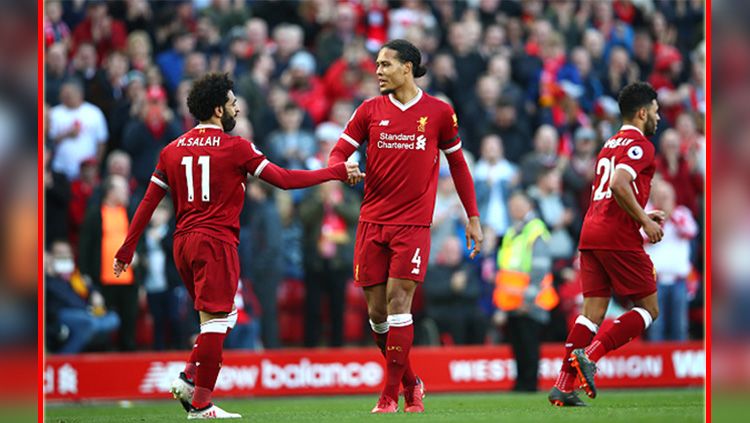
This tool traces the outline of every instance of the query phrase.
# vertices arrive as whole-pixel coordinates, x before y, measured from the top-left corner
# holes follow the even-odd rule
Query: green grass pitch
[[[591,406],[576,408],[560,408],[551,406],[546,400],[546,393],[526,394],[505,393],[427,394],[425,401],[426,412],[421,415],[399,413],[395,415],[370,415],[369,411],[375,404],[378,396],[349,396],[235,399],[220,399],[215,402],[228,411],[242,413],[243,419],[233,421],[341,423],[345,422],[388,421],[459,422],[463,423],[484,422],[608,422],[673,422],[686,423],[703,421],[705,400],[702,389],[681,389],[676,390],[650,390],[604,391],[593,401],[582,395]],[[89,422],[174,422],[187,420],[185,414],[177,401],[133,402],[128,408],[114,404],[68,405],[51,405],[46,408],[45,421],[58,423]]]

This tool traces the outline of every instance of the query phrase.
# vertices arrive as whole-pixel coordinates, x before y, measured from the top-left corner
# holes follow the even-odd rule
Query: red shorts
[[[231,312],[238,284],[239,274],[239,261],[237,248],[230,244],[200,233],[192,232],[174,237],[174,257],[176,267],[193,301],[196,310],[212,313]]]
[[[655,270],[650,257],[643,251],[591,250],[581,250],[580,261],[580,269],[583,297],[610,297],[613,290],[618,295],[634,300],[638,300],[657,292]]]
[[[369,286],[385,283],[389,277],[422,282],[426,273],[430,250],[430,227],[424,226],[385,225],[364,222],[359,222],[356,239],[354,262],[354,275],[355,285],[360,287]]]

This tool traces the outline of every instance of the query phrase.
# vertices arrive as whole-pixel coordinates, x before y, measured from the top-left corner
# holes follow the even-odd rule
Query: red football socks
[[[651,324],[652,320],[651,315],[643,308],[636,307],[620,316],[609,329],[603,332],[599,333],[585,351],[589,359],[595,362],[607,353],[616,349],[624,345],[634,338],[638,336]]]
[[[414,334],[411,314],[399,314],[388,316],[389,329],[386,347],[386,358],[387,374],[386,383],[383,394],[389,397],[398,402],[398,391],[408,363],[408,355],[413,342],[413,338]]]
[[[206,333],[201,333],[196,341],[195,354],[196,375],[195,382],[196,386],[192,402],[192,406],[197,409],[203,408],[210,404],[212,391],[221,367],[223,344],[226,333],[220,333],[208,332]]]
[[[555,385],[559,389],[564,392],[570,392],[573,388],[574,378],[569,376],[574,375],[575,371],[568,360],[571,353],[574,349],[586,347],[591,341],[599,327],[581,314],[577,319],[567,338],[565,345],[565,351],[561,370]]]
[[[573,373],[562,371],[560,372],[554,386],[558,388],[561,391],[566,393],[571,392],[575,388],[574,383],[576,380],[577,376]]]
[[[561,371],[571,373],[575,372],[567,359],[574,349],[587,347],[598,330],[598,326],[582,315],[577,318],[574,326],[571,330],[565,344],[565,353]]]
[[[194,381],[196,376],[196,370],[197,368],[195,364],[196,360],[198,341],[201,335],[199,334],[194,344],[184,370],[185,374],[189,380]]]
[[[415,386],[417,382],[416,377],[410,365],[410,361],[407,356],[407,359],[405,369],[401,382],[404,388],[411,387]],[[388,332],[382,333],[372,332],[374,341],[380,350],[384,358],[386,357],[386,347],[388,335]]]
[[[380,333],[372,332],[374,341],[384,357],[385,357],[386,353],[386,345],[388,336],[388,332],[382,333]]]

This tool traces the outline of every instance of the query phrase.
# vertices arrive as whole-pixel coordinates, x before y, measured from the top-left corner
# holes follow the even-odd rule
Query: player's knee
[[[658,305],[646,306],[641,305],[636,307],[634,306],[632,310],[640,314],[643,320],[644,324],[644,330],[649,328],[653,322],[658,316]]]
[[[386,309],[380,306],[372,306],[368,305],[368,314],[370,321],[376,324],[383,323],[387,321],[387,313]]]
[[[395,295],[388,298],[388,303],[387,308],[388,314],[410,313],[410,302],[409,298],[405,295]]]
[[[645,301],[640,303],[636,303],[636,306],[646,311],[650,315],[651,321],[656,320],[659,314],[659,307],[657,301],[653,300],[654,301]]]
[[[599,326],[603,323],[604,317],[606,313],[606,308],[602,310],[597,309],[593,310],[590,309],[582,311],[582,315],[594,324]]]

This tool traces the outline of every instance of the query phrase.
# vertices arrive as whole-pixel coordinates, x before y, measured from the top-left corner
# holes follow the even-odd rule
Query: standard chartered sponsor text
[[[390,149],[413,150],[416,148],[414,142],[416,139],[416,134],[402,134],[404,133],[394,134],[382,132],[380,134],[380,139],[377,143],[378,148],[385,149]]]

